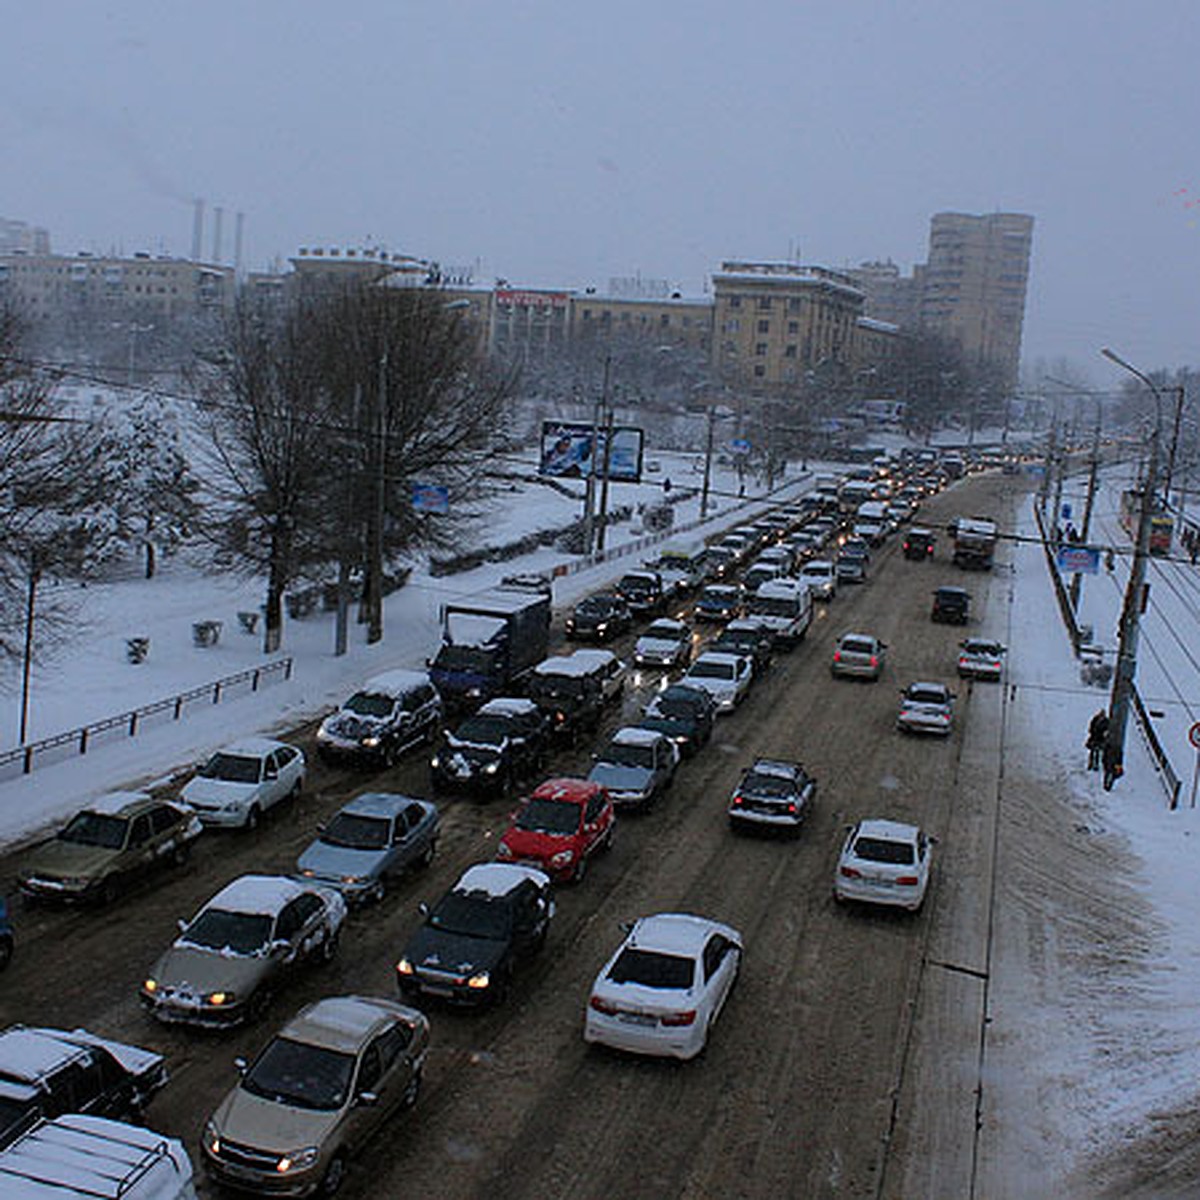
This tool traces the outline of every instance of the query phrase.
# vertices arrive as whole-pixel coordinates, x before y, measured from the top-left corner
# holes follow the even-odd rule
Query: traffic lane
[[[893,731],[894,702],[883,687],[829,681],[825,655],[803,646],[790,660],[809,668],[785,684],[782,671],[758,686],[744,710],[719,722],[713,748],[689,764],[669,802],[639,825],[644,849],[601,908],[590,908],[582,927],[556,931],[557,955],[539,980],[537,1019],[532,1026],[508,1025],[503,1041],[473,1054],[477,1074],[426,1108],[422,1138],[404,1162],[402,1178],[417,1191],[436,1186],[445,1195],[647,1194],[646,1186],[681,1195],[680,1180],[721,1180],[737,1192],[749,1171],[757,1195],[805,1176],[802,1164],[772,1143],[762,1150],[761,1126],[748,1118],[787,1111],[801,1124],[781,1140],[828,1147],[816,1156],[814,1195],[833,1178],[847,1195],[873,1186],[898,1037],[922,918],[835,913],[828,893],[843,821],[855,815],[861,796],[896,791],[895,807],[919,819],[945,772],[946,744],[900,741]],[[746,971],[704,1060],[682,1067],[585,1051],[579,1035],[590,981],[619,938],[618,919],[681,906],[731,920],[750,935]],[[804,755],[827,783],[813,821],[798,844],[732,837],[725,829],[724,802],[763,730],[768,753],[796,747],[797,727],[814,730],[812,751]],[[870,584],[843,610],[856,621],[889,602],[868,603]],[[850,1045],[867,1047],[866,1062],[828,1053],[850,1029]],[[867,993],[879,992],[889,1005],[882,1016],[873,1003],[863,1003],[863,963],[872,968]],[[446,1113],[487,1112],[487,1120],[443,1128]],[[815,1129],[804,1128],[814,1095],[822,1098]],[[848,991],[831,1000],[830,966]],[[764,1032],[759,1013],[782,1012],[782,1019]],[[618,849],[627,849],[634,822],[624,821]],[[782,948],[768,961],[755,952],[765,943]],[[846,728],[870,730],[868,738],[846,738]],[[654,823],[671,815],[670,838]],[[595,871],[576,899],[601,878]],[[875,1041],[892,1053],[868,1052]],[[715,1122],[726,1132],[711,1138]]]

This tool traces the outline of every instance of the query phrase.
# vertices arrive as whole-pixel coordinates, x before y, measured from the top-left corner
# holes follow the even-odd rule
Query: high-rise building
[[[1029,215],[1014,213],[969,214],[944,211],[931,219],[929,254],[922,283],[920,322],[923,328],[956,340],[970,364],[991,364],[999,369],[1005,382],[1011,386],[1017,380],[1034,219]]]
[[[50,252],[50,239],[48,231],[44,228],[32,226],[25,221],[0,218],[0,254],[14,254],[21,253],[47,256]]]

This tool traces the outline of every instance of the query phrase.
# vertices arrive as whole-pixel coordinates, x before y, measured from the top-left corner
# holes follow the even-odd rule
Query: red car
[[[581,880],[586,872],[588,860],[593,853],[611,848],[615,819],[613,805],[605,788],[591,781],[574,778],[553,778],[542,783],[519,810],[499,843],[496,857],[500,861],[521,863],[537,867],[556,880]]]

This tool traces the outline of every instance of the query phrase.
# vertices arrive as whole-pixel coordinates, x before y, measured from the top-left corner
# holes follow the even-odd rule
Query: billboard
[[[585,478],[593,472],[599,477],[604,470],[606,431],[585,423],[547,421],[543,423],[539,473],[548,476]],[[643,430],[636,427],[615,427],[612,431],[612,444],[608,454],[608,477],[611,481],[639,482],[641,477],[643,442]],[[593,450],[597,454],[593,469]]]
[[[1058,548],[1056,554],[1057,565],[1060,572],[1066,573],[1095,575],[1099,573],[1100,557],[1099,549],[1082,545],[1063,545]]]
[[[444,486],[416,483],[412,483],[412,507],[415,512],[423,512],[441,514],[447,514],[449,510],[449,489]]]

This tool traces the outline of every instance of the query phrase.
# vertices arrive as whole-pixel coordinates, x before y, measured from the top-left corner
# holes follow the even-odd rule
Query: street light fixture
[[[1125,741],[1135,676],[1141,609],[1149,550],[1151,519],[1156,497],[1162,418],[1161,394],[1152,379],[1105,346],[1102,355],[1146,385],[1155,400],[1155,419],[1146,476],[1144,480],[1133,561],[1120,617],[1118,654],[1110,702],[1109,723],[1104,752],[1104,785],[1107,791],[1122,772]]]

